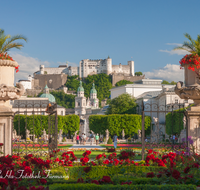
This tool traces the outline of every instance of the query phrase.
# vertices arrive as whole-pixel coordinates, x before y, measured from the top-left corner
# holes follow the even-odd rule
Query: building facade
[[[135,81],[134,84],[129,84],[117,87],[110,89],[111,93],[111,99],[115,98],[124,93],[127,93],[131,95],[136,98],[140,95],[146,92],[153,91],[161,91],[163,88],[164,87],[170,88],[176,86],[174,85],[165,85],[161,84],[162,80],[152,79],[140,79],[142,80]]]

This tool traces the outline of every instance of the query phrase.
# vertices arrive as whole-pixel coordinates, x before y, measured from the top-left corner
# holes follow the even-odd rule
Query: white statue
[[[15,129],[13,132],[13,138],[15,139],[17,137],[17,133]]]
[[[124,141],[125,137],[125,133],[123,128],[122,133],[122,138]]]
[[[27,128],[26,133],[26,139],[29,138],[30,140],[30,132]]]
[[[104,132],[106,132],[106,143],[108,141],[109,137],[109,133],[108,129]]]
[[[60,130],[59,133],[59,143],[62,142],[62,141],[63,137],[62,139],[63,130]]]

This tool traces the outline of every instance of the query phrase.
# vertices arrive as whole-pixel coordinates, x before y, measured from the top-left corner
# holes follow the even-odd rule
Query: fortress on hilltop
[[[122,65],[121,63],[118,65],[112,65],[112,60],[109,56],[107,59],[98,59],[94,60],[88,59],[81,60],[79,64],[79,67],[72,67],[67,65],[69,64],[63,65],[59,65],[59,67],[57,68],[48,68],[50,67],[45,68],[44,64],[40,66],[40,70],[34,74],[42,74],[40,75],[49,74],[67,74],[68,76],[79,75],[79,77],[84,78],[85,78],[89,75],[104,73],[108,75],[114,73],[122,73],[126,75],[133,76],[134,76],[134,61],[128,61],[128,64],[126,65]]]
[[[88,59],[80,60],[79,67],[73,67],[68,65],[68,63],[64,65],[60,65],[57,67],[45,67],[44,65],[40,65],[40,67],[38,71],[37,71],[33,74],[33,78],[29,76],[29,80],[21,80],[21,83],[23,83],[26,90],[28,96],[29,95],[38,94],[46,85],[52,90],[61,90],[63,89],[67,94],[67,89],[65,86],[66,80],[67,82],[67,77],[70,76],[79,75],[80,78],[85,78],[89,75],[99,74],[104,73],[108,75],[111,75],[112,79],[112,85],[114,86],[118,81],[123,80],[127,80],[132,82],[143,79],[145,77],[143,76],[134,76],[134,61],[129,61],[128,60],[127,65],[122,65],[120,62],[119,65],[112,65],[112,60],[109,56],[107,59],[94,59],[96,60]]]

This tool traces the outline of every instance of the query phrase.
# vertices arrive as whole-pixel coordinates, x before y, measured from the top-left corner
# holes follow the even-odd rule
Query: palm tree
[[[175,48],[172,50],[185,50],[191,53],[192,54],[198,54],[200,57],[200,35],[198,35],[196,40],[192,39],[190,35],[187,33],[184,34],[184,36],[190,41],[184,41],[183,45]]]
[[[21,39],[27,42],[27,38],[21,35],[14,35],[16,36],[6,35],[4,34],[4,30],[2,29],[0,29],[0,55],[1,53],[5,53],[8,52],[10,49],[15,48],[20,49],[24,46],[23,45],[22,43],[17,43],[13,41],[15,41]]]

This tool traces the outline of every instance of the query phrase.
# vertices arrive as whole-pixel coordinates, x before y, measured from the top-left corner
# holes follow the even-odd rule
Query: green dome
[[[84,88],[82,86],[82,81],[80,81],[79,88],[78,86],[77,92],[83,91],[84,93]]]
[[[51,94],[42,93],[44,94],[40,95],[41,98],[48,98],[50,102],[55,103],[56,101],[55,102],[55,97]]]
[[[94,93],[98,93],[97,92],[95,88],[95,84],[93,82],[92,90],[91,88],[90,94]]]

